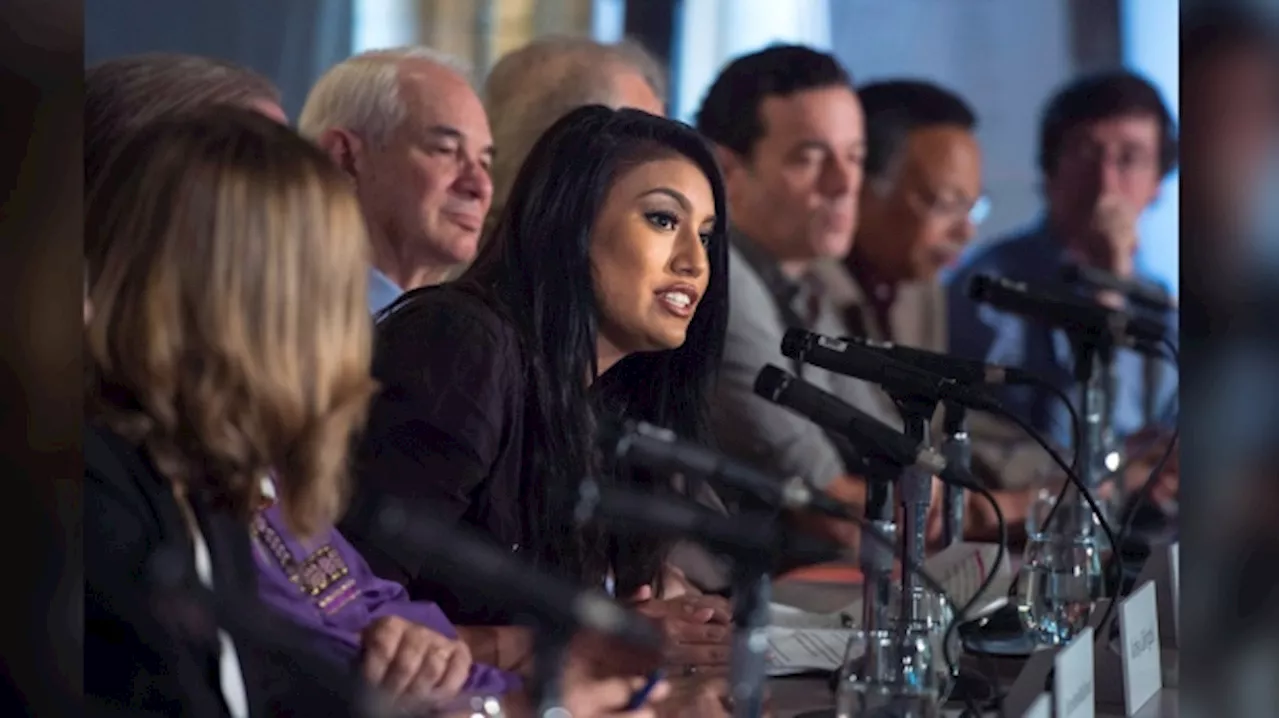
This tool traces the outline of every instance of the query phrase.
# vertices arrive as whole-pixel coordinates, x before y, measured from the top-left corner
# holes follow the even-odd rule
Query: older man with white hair
[[[372,250],[370,310],[380,312],[405,291],[439,282],[473,259],[494,189],[489,174],[493,156],[493,141],[485,111],[468,78],[469,70],[458,60],[425,47],[414,47],[371,51],[351,57],[327,71],[310,92],[299,120],[299,130],[318,144],[353,180],[369,227]]]

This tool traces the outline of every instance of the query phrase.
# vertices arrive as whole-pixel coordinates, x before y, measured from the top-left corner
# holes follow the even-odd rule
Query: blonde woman
[[[267,715],[280,697],[267,694],[254,650],[173,606],[156,605],[163,588],[210,589],[221,605],[253,607],[253,567],[247,525],[261,493],[261,479],[273,468],[289,478],[278,486],[290,499],[289,522],[305,535],[339,516],[345,490],[346,444],[361,420],[374,386],[368,375],[370,328],[364,301],[362,218],[344,180],[318,151],[275,122],[244,110],[227,110],[181,123],[158,123],[126,141],[86,199],[86,240],[90,315],[86,331],[87,364],[85,457],[86,695],[112,705],[171,714]]]

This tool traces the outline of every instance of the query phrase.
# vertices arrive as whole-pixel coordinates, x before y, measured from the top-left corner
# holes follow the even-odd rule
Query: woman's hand
[[[645,586],[631,597],[632,608],[658,623],[666,638],[664,662],[671,670],[671,677],[723,675],[728,672],[731,634],[731,611],[727,601],[717,596],[684,596],[670,599],[654,600],[652,588]]]
[[[449,639],[426,627],[396,616],[388,616],[376,620],[367,627],[362,636],[363,655],[362,668],[366,680],[380,691],[397,706],[409,710],[418,710],[456,697],[467,679],[472,663],[471,653],[464,642]]]

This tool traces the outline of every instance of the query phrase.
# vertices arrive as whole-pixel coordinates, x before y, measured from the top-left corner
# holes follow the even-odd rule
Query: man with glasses
[[[1064,280],[1063,267],[1072,262],[1143,282],[1154,282],[1135,265],[1138,217],[1157,200],[1162,182],[1177,165],[1176,125],[1155,87],[1132,73],[1117,71],[1083,78],[1068,85],[1050,100],[1042,117],[1038,158],[1046,204],[1045,216],[1028,230],[994,243],[969,259],[948,283],[948,320],[951,351],[961,356],[1028,369],[1076,396],[1072,346],[1064,332],[972,302],[967,295],[970,280],[977,274],[994,274],[1027,283],[1047,292],[1077,292]],[[1148,445],[1157,427],[1171,428],[1176,410],[1177,373],[1126,349],[1116,354],[1111,418],[1114,437]],[[1068,413],[1053,396],[1038,388],[1010,387],[1003,391],[1004,404],[1063,447],[1072,439]],[[1176,336],[1176,311],[1166,311],[1157,315]],[[1113,304],[1118,300],[1104,293],[1089,293],[1090,298]]]
[[[956,263],[990,208],[982,193],[981,151],[975,133],[977,122],[973,109],[957,94],[932,83],[914,80],[890,80],[864,85],[858,92],[864,109],[868,144],[859,203],[859,221],[852,248],[842,260],[825,262],[814,269],[825,294],[837,306],[846,334],[944,353],[949,351],[946,290],[939,275]],[[1022,487],[1045,472],[1044,452],[1015,427],[995,417],[974,414],[970,419],[975,471],[994,486]],[[877,393],[880,411],[891,415],[895,410],[887,394]]]
[[[989,205],[982,195],[981,152],[974,131],[977,118],[962,98],[936,85],[922,81],[896,80],[864,85],[858,92],[866,118],[867,151],[859,200],[859,220],[852,248],[842,261],[826,263],[817,270],[826,292],[840,309],[851,334],[937,351],[947,351],[945,293],[938,281],[939,272],[954,263],[973,236]]]

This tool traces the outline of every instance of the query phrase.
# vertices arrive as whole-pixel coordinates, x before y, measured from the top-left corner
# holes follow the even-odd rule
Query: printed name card
[[[1022,718],[1052,718],[1052,696],[1048,693],[1042,693],[1022,716]]]
[[[1053,685],[1055,718],[1094,718],[1095,712],[1094,677],[1094,631],[1088,626],[1072,642],[1055,656]]]
[[[1161,656],[1155,582],[1146,582],[1125,600],[1120,607],[1120,623],[1121,657],[1126,715],[1133,715],[1162,689]]]

